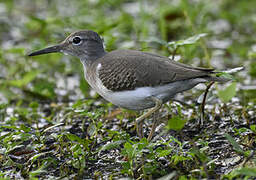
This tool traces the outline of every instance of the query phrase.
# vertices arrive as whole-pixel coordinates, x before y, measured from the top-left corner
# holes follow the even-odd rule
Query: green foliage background
[[[244,75],[249,81],[255,77],[254,59],[255,55],[255,24],[254,1],[237,1],[227,0],[214,2],[209,0],[201,1],[122,1],[118,0],[110,1],[82,1],[76,0],[72,1],[64,0],[49,1],[9,0],[1,2],[1,28],[0,33],[1,46],[0,59],[2,71],[0,75],[5,78],[1,82],[1,91],[7,99],[20,98],[21,93],[12,92],[9,87],[17,87],[42,98],[57,98],[54,89],[60,76],[79,74],[79,87],[82,92],[79,96],[88,96],[88,86],[83,80],[81,67],[77,59],[56,54],[31,58],[26,57],[27,53],[62,41],[71,32],[83,29],[90,29],[99,33],[105,40],[106,49],[110,51],[119,48],[127,48],[153,52],[164,55],[170,56],[173,51],[162,43],[183,39],[201,33],[208,33],[209,35],[197,44],[180,48],[177,53],[182,55],[182,62],[195,65],[210,66],[220,69],[230,68],[238,66],[245,66],[248,75]],[[255,97],[245,99],[254,101]]]
[[[177,179],[224,178],[242,178],[255,176],[255,157],[256,81],[256,1],[250,0],[139,0],[36,0],[0,0],[0,178],[61,178],[65,177],[88,178],[103,178],[124,177],[154,179],[168,175]],[[200,117],[195,106],[198,96],[203,92],[200,88],[191,90],[179,96],[189,106],[167,104],[164,108],[168,120],[168,129],[180,130],[186,122],[184,129],[191,130],[193,135],[186,135],[186,130],[177,133],[174,139],[167,130],[159,135],[168,136],[165,140],[161,138],[154,142],[147,142],[146,139],[138,140],[131,126],[135,117],[133,113],[126,111],[118,115],[111,121],[108,114],[116,108],[104,101],[92,91],[83,77],[82,66],[77,58],[60,54],[52,54],[31,58],[27,57],[27,53],[61,42],[71,32],[88,28],[97,32],[104,38],[106,50],[111,51],[115,49],[133,49],[151,52],[171,57],[175,54],[175,58],[184,63],[196,66],[211,67],[221,70],[244,66],[244,70],[234,75],[237,82],[230,85],[216,85],[209,101],[211,106],[207,109],[209,124],[195,136],[193,132],[194,120]],[[214,162],[226,160],[236,155],[250,163],[252,158],[252,166],[247,166],[242,169],[231,165],[224,167]],[[216,154],[210,154],[214,151],[210,144],[216,133],[227,139],[225,143],[230,145],[227,151],[216,150]],[[212,123],[219,123],[218,118],[222,124],[228,120],[228,125],[218,124],[212,128]],[[105,161],[102,166],[95,166],[95,162]],[[216,156],[223,153],[228,155],[222,157]],[[217,129],[222,125],[227,129]],[[112,157],[106,159],[106,154]],[[181,121],[180,127],[176,126]],[[104,167],[101,172],[99,167]]]

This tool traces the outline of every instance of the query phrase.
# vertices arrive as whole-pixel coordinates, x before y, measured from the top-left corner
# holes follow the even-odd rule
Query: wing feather
[[[173,61],[166,57],[144,52],[139,51],[127,50],[118,50],[108,53],[96,61],[101,63],[102,67],[99,71],[99,76],[104,86],[113,91],[131,90],[137,88],[137,87],[152,86],[152,87],[178,81],[199,77],[207,77],[212,73],[214,69],[200,68],[190,66]]]

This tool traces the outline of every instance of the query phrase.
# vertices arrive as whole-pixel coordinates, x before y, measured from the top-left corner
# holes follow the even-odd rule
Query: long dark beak
[[[30,56],[35,56],[45,54],[59,52],[63,49],[63,44],[59,44],[59,45],[52,46],[44,49],[33,52],[27,55]]]

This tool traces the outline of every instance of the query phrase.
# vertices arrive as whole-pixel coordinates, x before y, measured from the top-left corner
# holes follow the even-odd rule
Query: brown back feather
[[[99,76],[104,86],[113,91],[132,90],[138,87],[142,87],[149,86],[153,87],[155,86],[167,84],[172,82],[184,80],[199,77],[207,77],[212,73],[214,69],[200,68],[194,67],[176,62],[171,60],[166,57],[153,54],[139,51],[125,50],[117,50],[111,52],[100,58],[97,61],[101,63],[102,67],[99,71]]]

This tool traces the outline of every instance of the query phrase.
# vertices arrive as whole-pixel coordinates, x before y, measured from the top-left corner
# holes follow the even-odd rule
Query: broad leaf
[[[175,130],[181,130],[184,126],[187,121],[186,119],[182,119],[182,117],[180,116],[173,116],[172,118],[168,120],[168,122],[167,129],[170,130],[170,129]]]
[[[231,100],[233,96],[234,97],[236,94],[236,82],[232,82],[230,85],[223,90],[219,90],[218,93],[218,97],[225,103]]]

